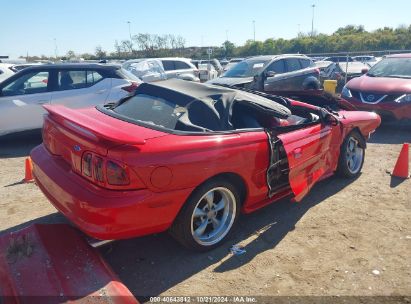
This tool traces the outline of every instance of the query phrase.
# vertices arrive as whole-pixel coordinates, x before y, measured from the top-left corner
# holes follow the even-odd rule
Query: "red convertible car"
[[[323,108],[284,98],[261,93],[176,80],[148,84],[141,84],[134,95],[115,104],[86,109],[74,110],[61,106],[48,106],[43,131],[44,143],[31,151],[36,182],[54,206],[79,228],[92,237],[104,240],[130,238],[169,230],[183,245],[198,250],[206,250],[217,246],[229,236],[240,212],[248,213],[286,196],[293,195],[295,201],[300,201],[316,182],[337,172],[349,178],[359,174],[363,164],[366,140],[380,123],[380,117],[375,113],[351,111],[331,112]]]

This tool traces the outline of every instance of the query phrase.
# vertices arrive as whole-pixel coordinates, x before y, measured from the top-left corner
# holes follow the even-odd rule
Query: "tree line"
[[[396,28],[385,27],[372,31],[366,31],[364,26],[348,25],[340,28],[330,35],[313,33],[299,33],[297,37],[291,39],[271,38],[261,41],[247,40],[244,45],[237,46],[230,41],[226,41],[220,46],[213,46],[213,57],[220,58],[242,57],[258,55],[292,53],[310,54],[321,53],[357,52],[370,51],[399,50],[411,50],[411,26],[402,25]],[[77,54],[71,50],[64,56],[59,57],[59,59],[83,58],[87,60],[118,59],[177,56],[198,59],[207,58],[207,47],[186,47],[186,41],[182,36],[169,34],[165,35],[160,35],[144,33],[139,33],[128,40],[114,41],[114,52],[108,52],[97,46],[94,53]],[[31,60],[42,59],[54,59],[42,56],[40,57],[30,57]]]

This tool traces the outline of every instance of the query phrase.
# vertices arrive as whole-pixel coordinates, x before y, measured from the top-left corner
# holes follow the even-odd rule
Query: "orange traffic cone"
[[[404,143],[401,151],[393,171],[391,176],[393,176],[401,178],[409,178],[409,145],[408,143]]]
[[[33,168],[32,162],[30,157],[29,157],[25,159],[25,175],[24,182],[26,183],[33,182],[33,176],[32,172]]]

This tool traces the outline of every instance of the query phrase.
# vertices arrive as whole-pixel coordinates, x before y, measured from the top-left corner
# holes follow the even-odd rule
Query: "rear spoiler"
[[[145,139],[140,137],[136,134],[128,133],[123,129],[113,128],[113,126],[81,112],[81,110],[72,109],[61,105],[44,105],[44,107],[52,118],[60,123],[64,126],[79,133],[88,138],[96,142],[102,139],[105,140],[124,144],[137,145],[145,145]]]

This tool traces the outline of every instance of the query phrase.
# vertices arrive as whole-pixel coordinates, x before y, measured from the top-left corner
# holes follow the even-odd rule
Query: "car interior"
[[[319,115],[311,112],[307,109],[302,107],[291,107],[292,115],[285,119],[276,117],[266,112],[254,110],[255,108],[243,103],[234,103],[231,122],[234,129],[239,129],[262,128],[268,129],[295,126],[300,126],[318,122],[320,119]]]

